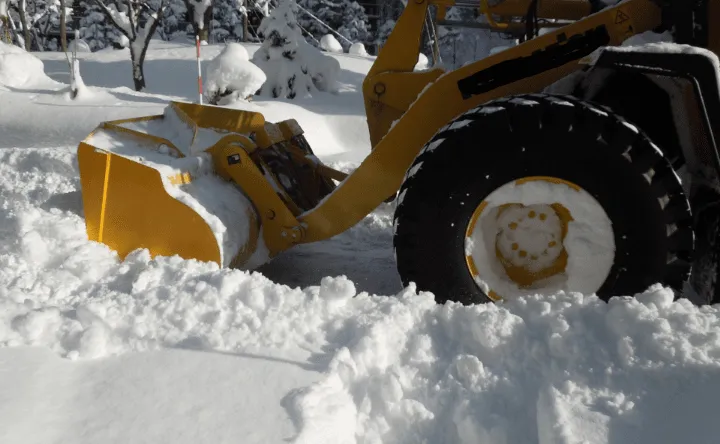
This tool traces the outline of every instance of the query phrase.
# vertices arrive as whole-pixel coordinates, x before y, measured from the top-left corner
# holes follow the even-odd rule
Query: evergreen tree
[[[242,40],[243,34],[243,16],[236,0],[214,0],[212,27],[210,32],[213,42],[238,41]]]
[[[309,97],[316,91],[336,92],[337,88],[337,76],[340,70],[339,62],[335,58],[327,56],[304,40],[296,21],[297,8],[294,0],[280,0],[278,6],[262,22],[258,30],[264,40],[261,47],[253,55],[252,62],[261,68],[266,75],[267,79],[258,94],[279,98]]]
[[[404,5],[402,0],[387,0],[380,2],[379,7],[378,29],[373,43],[377,46],[378,49],[383,46],[395,25],[396,22],[404,9]]]
[[[369,34],[368,30],[369,24],[369,20],[364,8],[354,0],[342,0],[343,4],[341,20],[341,25],[337,31],[349,40],[354,43],[358,42],[365,43],[369,41]],[[351,44],[344,40],[340,40],[346,52]]]
[[[187,26],[183,26],[183,24],[186,20],[187,8],[184,0],[168,0],[168,7],[164,16],[160,32],[162,39],[170,41],[183,36],[187,36]]]
[[[93,0],[81,0],[80,3],[85,11],[85,15],[80,20],[80,38],[84,40],[89,46],[92,51],[100,50],[118,44],[121,35],[119,31],[108,19],[100,7]]]
[[[292,99],[298,96],[303,97],[309,96],[315,88],[306,64],[302,59],[302,53],[298,53],[299,41],[303,39],[296,21],[294,0],[279,0],[279,4],[261,23],[258,31],[264,40],[260,49],[257,50],[251,60],[265,72],[267,80],[260,90],[259,95]]]

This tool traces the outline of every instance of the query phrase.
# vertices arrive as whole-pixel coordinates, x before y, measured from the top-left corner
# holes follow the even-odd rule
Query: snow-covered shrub
[[[257,92],[266,80],[266,75],[261,69],[249,61],[247,50],[239,43],[229,43],[218,56],[209,62],[206,77],[206,87],[209,103],[216,105],[224,105],[234,101],[247,99]]]
[[[30,86],[38,82],[51,81],[44,71],[44,64],[40,59],[20,48],[0,41],[0,86],[6,86],[16,88],[20,88]]]
[[[359,42],[357,42],[352,44],[349,49],[349,54],[364,56],[368,56],[368,54],[364,44]]]
[[[258,30],[263,39],[261,47],[254,53],[252,61],[265,72],[267,79],[258,94],[278,98],[310,97],[315,90],[334,91],[339,64],[336,60],[323,55],[320,51],[310,45],[303,39],[296,20],[296,5],[294,0],[281,0],[278,5],[261,23]]]
[[[320,47],[324,50],[329,52],[338,53],[343,53],[343,47],[335,37],[331,34],[325,34],[320,40]]]
[[[69,42],[67,47],[69,52],[73,52],[74,51],[79,53],[82,52],[92,52],[92,51],[88,43],[82,39],[77,40],[73,40]]]

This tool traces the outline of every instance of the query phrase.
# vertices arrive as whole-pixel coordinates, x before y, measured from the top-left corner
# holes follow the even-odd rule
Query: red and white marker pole
[[[199,35],[196,35],[196,52],[197,58],[198,78],[198,82],[199,104],[203,105],[202,78],[201,70],[200,49],[200,40]]]

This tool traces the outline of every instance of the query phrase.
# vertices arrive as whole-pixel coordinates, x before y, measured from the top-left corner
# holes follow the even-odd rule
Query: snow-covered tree
[[[395,25],[396,22],[404,10],[404,0],[386,0],[379,3],[378,20],[378,29],[375,36],[374,42],[378,49],[383,46]]]
[[[90,46],[91,50],[95,51],[110,47],[120,41],[121,32],[113,25],[111,20],[104,14],[102,9],[92,0],[80,2],[85,12],[79,22],[80,38]]]
[[[335,87],[335,78],[339,69],[339,65],[336,59],[324,55],[305,41],[297,25],[295,0],[280,0],[278,6],[261,23],[258,31],[264,40],[260,48],[254,53],[252,61],[265,72],[267,80],[259,92],[260,95],[283,98],[307,97],[317,90],[326,91],[333,91]]]
[[[339,5],[330,0],[297,0],[297,4],[308,12],[299,11],[296,16],[299,25],[306,31],[312,35],[311,40],[315,40],[319,41],[321,37],[329,32],[328,28],[324,24],[337,29],[334,25],[339,23],[340,12]]]
[[[298,15],[298,24],[311,35],[308,40],[318,42],[325,35],[334,31],[345,37],[345,39],[340,39],[341,44],[346,51],[352,43],[357,42],[366,43],[369,38],[369,19],[363,7],[356,0],[298,0],[298,5],[303,8]]]
[[[303,97],[309,96],[314,90],[312,79],[305,64],[298,54],[298,46],[302,36],[296,22],[294,0],[279,0],[278,6],[272,10],[269,16],[263,19],[258,30],[264,41],[259,49],[254,53],[252,61],[265,72],[267,80],[258,94],[279,98],[294,98],[299,95]]]
[[[168,5],[163,16],[162,27],[160,30],[161,37],[165,40],[169,41],[181,36],[185,36],[187,33],[185,27],[181,25],[185,20],[187,12],[187,7],[184,0],[168,0]]]
[[[56,28],[62,28],[63,19],[67,20],[71,18],[72,8],[63,7],[61,0],[34,0],[27,3],[32,12],[29,18],[33,40],[33,48],[39,51],[56,51],[61,49],[61,39],[55,37],[51,37],[49,31]]]
[[[12,43],[11,34],[11,26],[9,14],[9,0],[0,0],[0,42],[8,43],[8,44]]]
[[[238,0],[214,0],[213,11],[213,18],[211,22],[211,29],[210,34],[214,42],[237,41],[242,39],[243,33],[243,10],[238,7]]]
[[[198,35],[202,44],[208,44],[209,32],[213,15],[213,10],[214,8],[212,0],[186,0],[186,5],[189,16],[191,20],[191,24],[194,31],[194,35]]]
[[[364,8],[354,0],[342,0],[342,7],[341,24],[337,31],[353,43],[357,42],[364,43],[368,41],[369,37],[369,19]],[[346,50],[352,45],[344,40],[341,43]]]
[[[166,7],[166,0],[160,0],[157,9],[153,9],[149,4],[132,0],[123,0],[118,4],[123,10],[119,10],[114,4],[106,5],[103,0],[93,0],[109,20],[129,42],[134,84],[136,91],[141,91],[146,85],[143,66],[149,42],[161,21]]]

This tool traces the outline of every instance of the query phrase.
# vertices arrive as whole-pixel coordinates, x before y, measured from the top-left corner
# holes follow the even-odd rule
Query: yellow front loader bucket
[[[299,215],[313,207],[336,188],[333,180],[340,181],[346,176],[319,163],[302,135],[299,125],[292,119],[275,124],[266,122],[261,114],[206,105],[171,102],[162,115],[101,123],[78,147],[78,158],[88,239],[106,244],[123,258],[136,249],[147,249],[152,256],[171,256],[215,262],[224,267],[255,268],[281,252],[303,241],[306,226],[298,221]]]
[[[262,129],[265,122],[260,114],[210,107],[195,107],[191,104],[171,103],[161,115],[103,123],[78,146],[78,158],[88,239],[106,244],[122,257],[139,248],[147,248],[153,255],[172,256],[216,262],[224,267],[239,262],[247,262],[257,246],[260,222],[250,201],[240,189],[215,173],[212,155],[206,151],[235,130]]]

